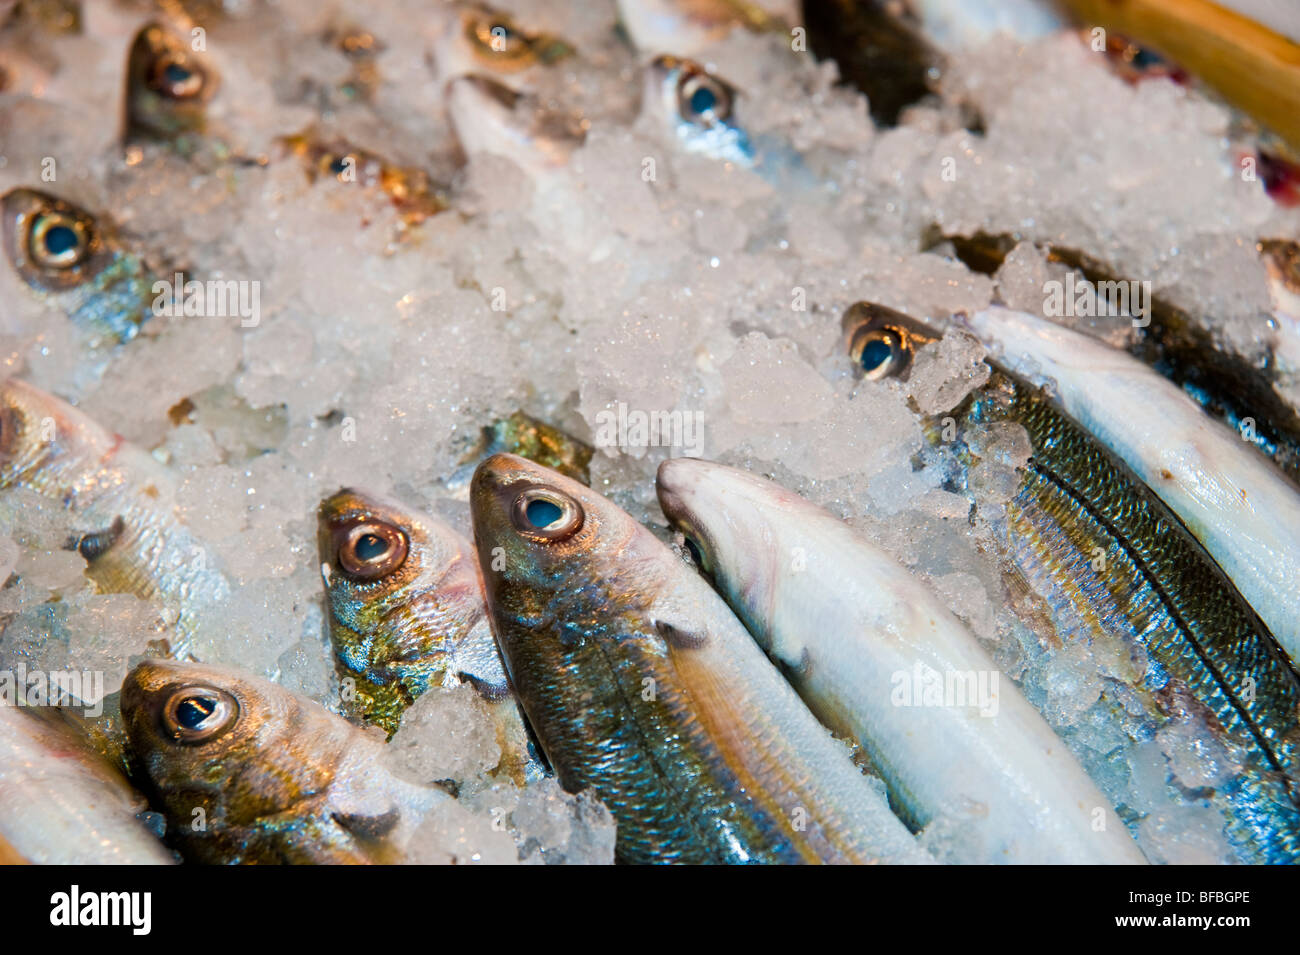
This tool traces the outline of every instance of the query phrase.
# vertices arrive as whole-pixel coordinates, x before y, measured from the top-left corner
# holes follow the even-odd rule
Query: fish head
[[[447,86],[448,109],[462,147],[467,154],[488,153],[503,156],[534,176],[567,164],[572,153],[586,140],[587,122],[577,115],[546,108],[534,98],[518,92],[489,76],[476,74],[455,78]]]
[[[909,372],[917,349],[941,337],[935,330],[903,313],[873,303],[859,302],[849,307],[841,319],[845,345],[854,364],[855,370],[869,380],[878,380],[891,377],[905,378]]]
[[[320,708],[311,706],[272,682],[225,667],[149,659],[128,672],[121,692],[121,709],[134,766],[156,792],[171,823],[179,830],[189,829],[196,809],[202,808],[207,830],[219,831],[283,813],[326,789],[332,780],[345,747],[347,724]]]
[[[432,686],[443,684],[448,676],[469,678],[486,692],[504,692],[505,682],[486,622],[481,580],[469,541],[444,521],[360,491],[345,488],[323,501],[318,512],[319,553],[331,617],[331,636],[340,673],[357,681],[356,707],[365,719],[395,733],[405,707]]]
[[[592,585],[609,592],[646,590],[651,580],[636,579],[645,537],[658,544],[635,520],[593,490],[547,467],[512,454],[498,453],[485,460],[476,470],[470,492],[475,541],[489,603],[513,615],[579,625],[556,610],[557,601],[583,602],[580,593],[591,594]],[[616,553],[622,581],[613,581],[614,567],[601,569],[602,554]],[[606,599],[592,596],[593,603],[607,605]],[[509,647],[502,647],[505,656],[509,659]]]
[[[313,127],[301,133],[284,137],[279,141],[287,151],[300,159],[311,182],[332,179],[338,183],[381,189],[411,226],[447,208],[446,201],[433,184],[428,174],[419,168],[398,166],[371,152],[338,138],[328,138]]]
[[[20,187],[8,191],[1,200],[5,252],[12,266],[29,286],[42,291],[53,292],[68,290],[90,281],[105,268],[112,255],[107,237],[110,228],[102,227],[93,215],[81,208],[42,191]]]
[[[433,60],[437,74],[445,81],[464,75],[482,74],[519,88],[531,88],[533,74],[573,55],[574,48],[561,38],[548,33],[531,29],[505,13],[480,4],[471,3],[453,6],[443,11],[447,20],[433,49]]]
[[[133,338],[149,314],[154,288],[144,262],[121,243],[112,221],[43,191],[20,187],[9,191],[0,200],[4,249],[11,267],[25,284],[69,312],[73,319],[120,342]]]
[[[185,133],[201,132],[206,124],[206,107],[219,84],[216,73],[197,52],[160,23],[153,22],[141,29],[134,39],[129,53],[126,99],[126,136],[171,141]]]
[[[715,76],[693,60],[662,54],[646,67],[643,107],[674,133],[685,150],[745,166],[754,165],[755,152],[748,135],[736,122],[737,91],[732,85]]]
[[[329,569],[330,587],[348,600],[372,601],[378,596],[389,595],[418,581],[435,582],[445,577],[464,557],[465,542],[448,524],[381,497],[346,487],[322,501],[318,513],[320,559]]]
[[[758,592],[772,577],[774,543],[781,540],[780,528],[771,524],[773,515],[795,515],[808,504],[790,491],[747,471],[695,458],[675,458],[662,461],[657,473],[656,490],[661,509],[672,525],[684,535],[686,546],[700,572],[743,602],[760,601],[771,595]],[[763,635],[754,634],[763,644]]]
[[[62,497],[73,497],[78,473],[85,461],[105,461],[121,443],[120,438],[97,425],[76,409],[56,397],[18,379],[9,379],[0,384],[0,489],[30,480],[44,482]],[[62,464],[67,464],[68,474],[64,475],[61,471]]]

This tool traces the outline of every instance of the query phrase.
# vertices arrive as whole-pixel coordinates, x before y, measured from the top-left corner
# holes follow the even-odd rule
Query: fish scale
[[[932,862],[845,751],[812,716],[719,598],[657,538],[610,502],[569,478],[513,455],[497,454],[480,465],[470,489],[475,531],[494,629],[514,689],[563,785],[572,792],[592,789],[618,820],[617,858],[630,863]],[[570,518],[557,539],[540,539],[519,525],[522,502],[539,493]]]
[[[1300,680],[1263,625],[1224,576],[1166,507],[1107,453],[1041,397],[1016,384],[1013,399],[1005,414],[1028,430],[1033,451],[1021,488],[1009,507],[1009,540],[1020,568],[1031,577],[1048,576],[1078,614],[1093,621],[1096,634],[1125,634],[1140,641],[1158,666],[1202,703],[1245,758],[1241,777],[1224,788],[1231,812],[1227,829],[1237,849],[1258,861],[1300,861],[1300,813],[1294,800],[1300,773],[1297,751]],[[1090,558],[1100,546],[1105,556],[1105,571],[1093,571]],[[976,401],[971,412],[978,418],[990,413],[991,402]]]

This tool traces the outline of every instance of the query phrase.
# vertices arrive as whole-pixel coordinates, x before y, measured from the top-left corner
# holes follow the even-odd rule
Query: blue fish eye
[[[692,92],[689,101],[692,112],[698,115],[703,115],[713,110],[717,104],[717,98],[713,91],[707,87],[701,86]]]
[[[358,560],[367,561],[383,556],[389,549],[389,543],[378,535],[367,533],[358,538],[355,547],[356,556]]]
[[[164,70],[164,77],[171,84],[178,85],[187,81],[192,77],[192,72],[180,63],[169,63]]]
[[[863,347],[860,359],[860,364],[865,371],[871,371],[879,367],[891,357],[892,349],[887,342],[878,339],[869,342]]]
[[[559,520],[563,513],[562,508],[553,502],[538,498],[528,502],[525,511],[528,520],[535,528],[544,529]]]
[[[339,156],[332,160],[329,167],[330,171],[336,175],[340,175],[346,171],[347,167],[347,156]]]
[[[1132,58],[1132,65],[1140,69],[1147,69],[1162,65],[1163,61],[1159,55],[1145,49],[1139,48]]]
[[[176,720],[182,726],[188,729],[197,729],[217,709],[217,700],[207,697],[191,696],[182,702],[176,709]]]
[[[60,257],[76,249],[79,244],[79,239],[75,229],[65,225],[55,225],[46,230],[43,237],[43,242],[46,250],[51,256]]]

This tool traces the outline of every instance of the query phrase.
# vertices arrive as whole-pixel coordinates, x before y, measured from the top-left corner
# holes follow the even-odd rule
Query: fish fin
[[[64,549],[77,552],[89,563],[106,553],[120,538],[125,528],[124,520],[118,515],[108,528],[82,534],[70,536],[64,544]]]
[[[381,814],[375,815],[335,812],[331,814],[332,820],[350,834],[364,842],[376,842],[390,836],[402,818],[399,808],[394,807]]]
[[[705,645],[708,641],[708,631],[692,630],[680,627],[663,620],[655,620],[654,625],[655,629],[672,648],[680,650],[697,649]]]

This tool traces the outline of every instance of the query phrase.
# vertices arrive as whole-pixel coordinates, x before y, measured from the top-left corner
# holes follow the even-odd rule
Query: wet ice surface
[[[136,342],[87,355],[80,334],[5,268],[0,354],[7,370],[63,396],[159,458],[178,478],[177,517],[213,550],[235,589],[202,658],[252,668],[337,709],[338,693],[321,603],[314,512],[319,498],[350,484],[443,512],[468,533],[467,509],[446,502],[446,483],[484,425],[520,408],[595,444],[603,415],[620,410],[700,415],[699,454],[762,472],[849,520],[934,586],[1079,755],[1109,797],[1132,808],[1141,844],[1165,861],[1228,858],[1210,809],[1180,801],[1168,780],[1204,771],[1185,757],[1213,744],[1196,725],[1139,735],[1107,716],[1122,664],[1097,647],[1055,645],[1038,619],[1013,613],[994,539],[1029,449],[1022,430],[998,424],[966,437],[981,457],[959,494],[951,480],[962,468],[945,446],[928,444],[919,411],[941,418],[987,377],[980,347],[957,329],[923,351],[907,384],[855,381],[843,348],[838,318],[854,300],[873,300],[946,327],[951,315],[1000,301],[1041,314],[1043,282],[1064,274],[1025,243],[989,278],[928,247],[934,233],[1007,233],[1084,250],[1202,317],[1224,345],[1257,359],[1270,340],[1268,287],[1253,250],[1257,238],[1300,237],[1300,221],[1241,178],[1226,109],[1167,81],[1126,85],[1071,34],[1022,45],[1002,36],[955,55],[945,76],[946,101],[913,107],[897,129],[874,130],[860,96],[833,86],[834,68],[792,51],[784,38],[737,32],[698,57],[740,90],[736,119],[776,157],[756,170],[685,152],[649,104],[639,111],[643,61],[613,34],[614,4],[498,3],[532,25],[565,37],[579,52],[530,79],[546,107],[588,117],[587,140],[558,168],[542,163],[532,141],[512,155],[461,153],[431,58],[442,23],[412,1],[338,17],[302,0],[210,26],[207,57],[223,83],[210,108],[209,150],[188,159],[148,144],[125,155],[118,146],[121,68],[140,17],[114,5],[89,5],[92,36],[51,41],[61,65],[40,101],[0,95],[0,187],[40,186],[113,218],[161,273],[260,282],[260,322],[243,328],[237,318],[155,318]],[[423,861],[608,861],[613,828],[605,811],[547,781],[522,789],[490,778],[494,743],[482,705],[464,688],[422,698],[393,742],[393,758],[420,780],[450,783],[462,796],[425,822],[412,853]],[[60,549],[68,531],[56,504],[12,491],[0,499],[1,665],[103,668],[111,693],[134,656],[167,631],[156,607],[130,596],[94,593],[79,556]],[[382,191],[309,176],[277,140],[317,123],[391,161],[424,167],[449,195],[451,209],[409,229]],[[682,434],[674,447],[601,446],[591,466],[594,486],[662,533],[652,476],[663,457],[686,450]],[[373,62],[381,82],[368,101],[339,93],[356,66],[319,36],[360,26],[384,44]],[[1132,331],[1126,318],[1075,319],[1084,330],[1120,345]],[[939,820],[926,840],[943,857],[962,820]],[[983,135],[961,128],[959,103],[981,115]],[[56,182],[38,182],[43,157],[58,162]]]

